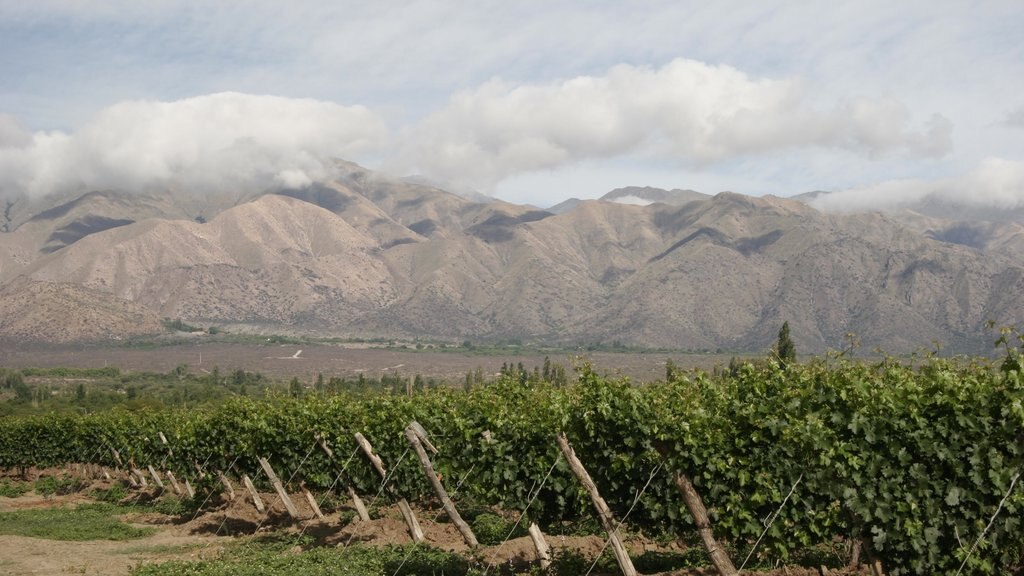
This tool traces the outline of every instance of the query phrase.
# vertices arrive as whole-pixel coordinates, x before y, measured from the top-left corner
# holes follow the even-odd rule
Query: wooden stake
[[[159,488],[164,489],[165,487],[163,482],[158,473],[151,464],[147,468],[152,478]]]
[[[301,487],[302,491],[316,518],[322,520],[325,518],[315,498],[304,484]]]
[[[270,464],[266,459],[261,457],[259,461],[268,478],[280,497],[290,516],[294,519],[298,518],[298,512],[280,480],[272,468]]]
[[[114,448],[111,447],[110,450],[113,456],[118,467],[123,467],[123,463],[120,456],[119,452]]]
[[[184,482],[185,490],[189,498],[195,498],[195,490],[191,485],[187,477]]]
[[[571,469],[589,493],[602,525],[608,534],[613,551],[624,576],[636,576],[637,573],[620,538],[617,533],[617,527],[613,516],[605,501],[600,495],[595,484],[583,465],[577,457],[564,434],[558,434],[557,442]]]
[[[265,506],[259,494],[255,488],[250,478],[246,475],[242,473],[241,478],[242,482],[252,498],[256,509],[261,513],[265,513]]]
[[[383,479],[387,477],[386,471],[383,465],[382,459],[378,455],[374,454],[372,446],[369,442],[361,433],[357,432],[355,435],[355,439],[362,450]]]
[[[468,546],[475,549],[479,544],[476,537],[469,525],[463,520],[434,470],[423,444],[427,444],[425,431],[418,423],[412,422],[406,428],[405,435],[418,456],[424,472],[438,496],[446,513],[460,532]]]
[[[714,566],[721,576],[736,576],[738,572],[729,557],[714,538],[705,506],[686,474],[678,473],[675,478],[675,482],[694,521],[705,548]]]
[[[112,478],[108,470],[104,467],[102,467],[101,470],[103,476],[107,481],[112,480]]]
[[[360,497],[355,491],[353,487],[349,487],[348,490],[354,506],[359,516],[362,521],[369,521],[370,519],[367,508]]]
[[[315,434],[315,438],[319,445],[329,458],[333,459],[334,455],[332,449],[328,445],[323,435],[322,436],[319,432]]]
[[[862,541],[859,539],[855,539],[852,541],[851,552],[851,557],[850,561],[849,566],[856,567],[860,565],[860,560],[862,545]]]
[[[535,546],[542,571],[547,571],[551,564],[551,556],[550,549],[539,527],[536,523],[531,523],[528,528],[528,532]]]
[[[140,485],[144,488],[148,487],[148,483],[143,473],[139,470],[133,466],[131,468],[131,473],[137,478]]]
[[[229,500],[232,501],[235,499],[235,492],[231,483],[224,473],[218,470],[218,477],[220,481],[225,488]]]
[[[166,474],[171,485],[176,495],[181,495],[182,491],[180,486],[172,471],[167,471]]]
[[[425,542],[425,536],[412,509],[405,498],[401,498],[398,502],[398,505],[403,516],[409,528],[411,536],[415,542],[420,543]]]
[[[872,565],[872,571],[875,576],[885,576],[885,574],[880,560],[875,560]]]
[[[425,447],[434,454],[438,454],[438,449],[431,443],[425,429],[416,421],[411,421],[408,427],[414,430],[417,436]]]
[[[363,521],[370,521],[369,515],[365,505],[362,500],[356,492],[353,487],[349,486],[348,491],[359,517]],[[333,451],[329,446],[323,435],[317,433],[315,437],[319,445],[329,458],[333,459],[334,455]],[[356,435],[361,438],[361,434]]]
[[[425,542],[425,537],[414,513],[405,498],[400,498],[398,502],[399,507],[408,526],[411,536],[416,543]],[[374,454],[372,446],[369,442],[362,434],[357,432],[355,438],[361,449],[366,455],[381,476],[383,481],[386,481],[387,475],[382,460],[378,455]],[[397,498],[397,494],[392,486],[385,486],[386,489],[393,498]]]

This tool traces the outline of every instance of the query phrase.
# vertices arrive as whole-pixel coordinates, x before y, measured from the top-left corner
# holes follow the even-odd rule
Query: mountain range
[[[378,336],[483,341],[515,340],[566,345],[605,343],[698,350],[764,351],[786,320],[802,353],[842,347],[851,333],[866,347],[901,353],[939,345],[948,350],[971,352],[989,349],[994,338],[986,323],[1013,323],[1024,315],[1024,227],[1019,217],[957,219],[951,207],[914,207],[891,213],[829,214],[809,206],[814,194],[789,199],[636,187],[614,190],[598,200],[571,200],[548,209],[466,198],[416,180],[390,178],[350,163],[338,162],[335,178],[300,189],[195,194],[171,190],[146,192],[99,190],[39,198],[7,198],[0,231],[0,338],[47,342],[121,339],[159,332],[164,318],[230,330],[346,337]]]

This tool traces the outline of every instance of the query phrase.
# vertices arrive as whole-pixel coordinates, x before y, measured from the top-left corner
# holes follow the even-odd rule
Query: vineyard
[[[392,499],[434,503],[439,498],[407,429],[414,421],[422,427],[424,444],[432,444],[431,466],[455,503],[474,502],[513,512],[547,532],[561,523],[595,517],[593,499],[575,475],[556,438],[563,433],[623,529],[684,535],[697,532],[680,488],[680,478],[688,479],[707,507],[714,536],[723,542],[737,567],[748,556],[761,565],[785,564],[795,552],[817,544],[841,542],[866,564],[877,560],[888,574],[1020,574],[1024,563],[1024,490],[1016,484],[1024,462],[1024,393],[1018,349],[1008,346],[1006,360],[998,367],[981,360],[927,358],[913,367],[889,359],[869,365],[834,356],[804,364],[746,363],[725,374],[674,371],[666,381],[637,387],[622,378],[602,376],[584,363],[571,383],[562,386],[509,376],[466,390],[435,388],[411,395],[310,394],[304,397],[237,398],[200,410],[106,411],[96,414],[19,417],[0,420],[0,467],[10,470],[82,464],[105,468],[111,475],[146,475],[149,468],[189,482],[201,504],[232,482],[239,491],[243,477],[264,488],[272,484],[271,468],[287,493],[348,496],[348,489],[371,498],[385,491]],[[356,441],[357,434],[371,443],[385,470],[384,477]]]

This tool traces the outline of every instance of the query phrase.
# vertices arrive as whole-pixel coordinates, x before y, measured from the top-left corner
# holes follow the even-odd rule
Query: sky
[[[707,2],[640,0],[634,2],[562,1],[322,1],[0,0],[0,192],[35,195],[94,188],[210,190],[246,186],[302,186],[330,175],[332,158],[344,158],[396,176],[416,175],[452,189],[477,191],[515,202],[549,206],[570,197],[595,198],[617,187],[632,185],[787,196],[817,190],[834,191],[818,201],[821,209],[881,209],[933,195],[991,207],[1024,207],[1024,2],[1006,1]]]

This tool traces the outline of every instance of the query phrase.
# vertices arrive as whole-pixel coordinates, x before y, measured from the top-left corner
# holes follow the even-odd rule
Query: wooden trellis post
[[[156,470],[152,465],[148,465],[147,468],[151,477],[152,477],[154,481],[160,489],[164,489],[165,487],[160,476]]]
[[[425,541],[425,536],[410,506],[405,498],[398,498],[398,505],[405,519],[412,537],[415,542],[419,543]],[[355,435],[355,439],[374,467],[381,476],[383,481],[387,481],[387,475],[381,458],[373,452],[372,446],[369,442],[362,434],[357,432]],[[387,485],[385,488],[392,497],[397,497],[393,487]]]
[[[175,476],[172,471],[167,470],[166,474],[171,485],[176,495],[181,495],[182,491],[180,486]]]
[[[713,564],[721,576],[737,576],[738,572],[723,548],[718,544],[713,535],[706,509],[699,495],[686,475],[679,472],[675,478],[675,482],[694,521],[705,548]]]
[[[548,570],[552,562],[550,549],[539,526],[535,523],[531,522],[528,528],[528,532],[537,551],[541,569],[544,571]]]
[[[227,477],[222,471],[218,471],[218,476],[227,493],[229,501],[233,501],[235,498],[235,492],[232,485],[230,481]]]
[[[280,497],[290,516],[294,519],[298,518],[298,512],[280,480],[272,468],[270,464],[266,459],[261,457],[259,461],[268,478]]]
[[[248,475],[242,473],[241,478],[242,482],[253,500],[255,506],[260,513],[265,513],[265,506],[259,494]]]
[[[423,445],[429,446],[433,452],[437,454],[437,450],[428,440],[425,430],[417,422],[412,421],[405,430],[406,437],[415,451],[421,463],[424,472],[438,496],[446,513],[455,525],[468,545],[473,549],[479,545],[476,537],[469,525],[463,520],[434,470],[431,462]]]
[[[323,520],[324,516],[315,498],[303,482],[301,488],[303,494],[313,513],[317,519]]]
[[[583,465],[577,457],[564,434],[560,433],[557,438],[557,442],[571,469],[583,485],[589,494],[600,519],[602,525],[608,534],[612,549],[624,576],[637,576],[637,573],[620,538],[617,533],[617,527],[613,516],[605,501],[600,495],[595,484]]]
[[[367,508],[352,486],[348,486],[348,492],[361,521],[368,521],[370,520]],[[331,460],[335,457],[333,451],[329,446],[325,438],[319,432],[314,436],[322,449]]]

